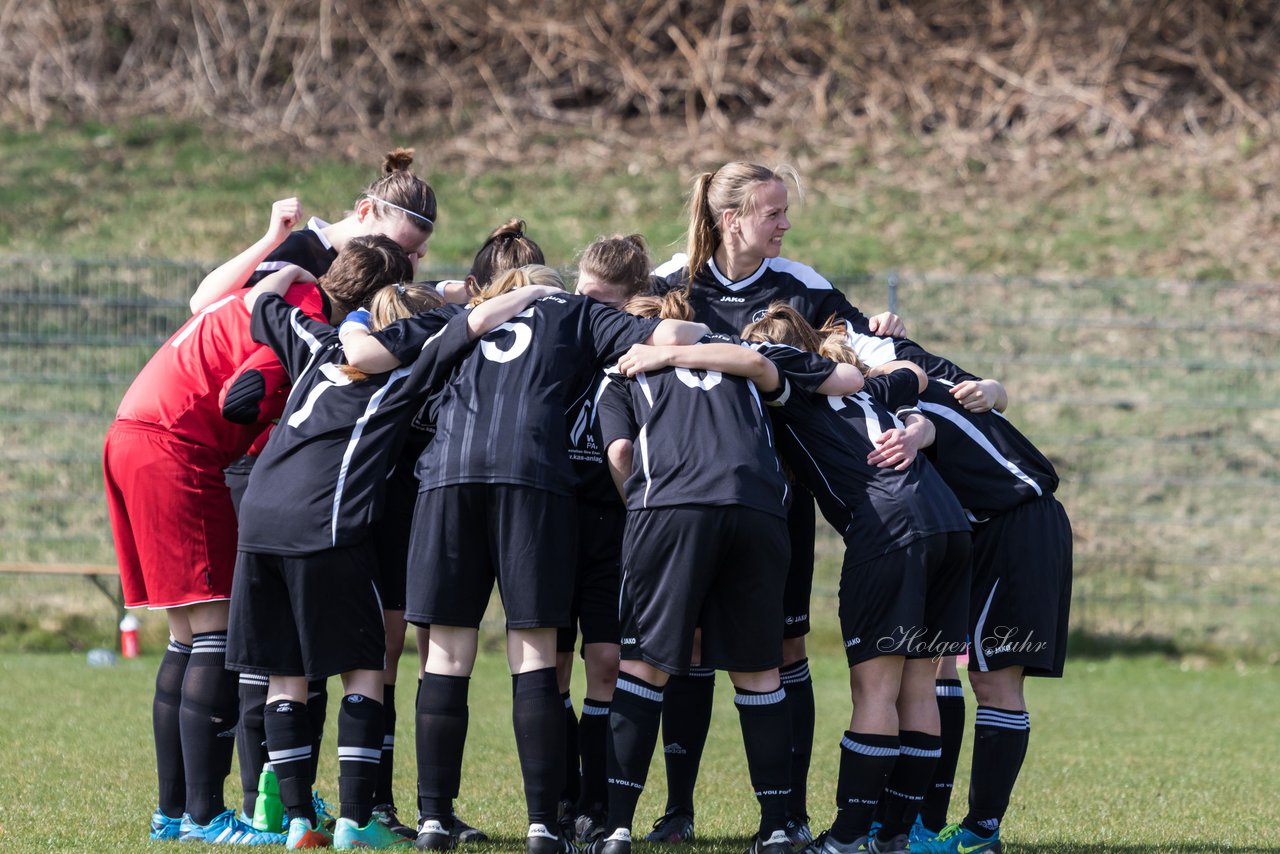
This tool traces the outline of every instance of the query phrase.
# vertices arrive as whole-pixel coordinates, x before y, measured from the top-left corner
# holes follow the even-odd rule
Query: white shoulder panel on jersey
[[[331,224],[314,216],[309,218],[306,229],[313,231],[318,237],[325,249],[333,249],[334,247],[322,230]]]
[[[673,257],[653,270],[653,275],[665,278],[687,266],[689,257],[686,253],[676,253]]]
[[[896,353],[896,347],[892,338],[866,335],[855,332],[846,321],[846,332],[850,345],[861,361],[869,367],[874,368],[899,358]]]
[[[800,281],[808,288],[820,290],[834,290],[832,284],[820,274],[811,267],[805,264],[785,258],[779,257],[766,260],[765,264],[775,271],[790,275]]]

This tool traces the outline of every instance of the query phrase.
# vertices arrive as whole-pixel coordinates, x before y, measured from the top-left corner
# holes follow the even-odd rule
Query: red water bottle
[[[121,654],[123,658],[134,658],[138,656],[139,652],[138,634],[139,622],[133,615],[126,615],[119,624],[120,632],[120,642]]]

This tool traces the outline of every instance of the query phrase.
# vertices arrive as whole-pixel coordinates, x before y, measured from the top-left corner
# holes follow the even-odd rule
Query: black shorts
[[[377,572],[375,578],[386,611],[404,611],[406,598],[406,574],[413,517],[419,483],[413,472],[413,461],[401,459],[387,481],[383,513],[374,525],[372,538],[377,558]]]
[[[412,624],[479,628],[496,580],[505,610],[507,629],[557,628],[569,625],[576,552],[576,498],[518,485],[471,483],[440,487],[418,494],[411,539],[405,617]]]
[[[789,639],[806,636],[810,630],[809,612],[814,571],[816,520],[815,504],[812,494],[797,483],[787,520],[791,551],[790,561],[783,598],[784,616],[784,638]]]
[[[902,655],[908,658],[937,658],[960,654],[964,650],[971,553],[970,532],[950,532],[923,537],[906,546],[870,560],[851,562],[857,556],[854,550],[847,551],[840,582],[839,608],[842,636],[848,663],[852,666],[877,657]]]
[[[572,652],[575,648],[579,625],[584,644],[604,643],[617,644],[620,638],[618,610],[620,563],[626,511],[622,504],[612,505],[579,503],[577,508],[578,524],[577,575],[575,580],[570,625],[558,631],[557,652]]]
[[[368,543],[300,556],[282,556],[239,551],[231,596],[226,665],[229,670],[262,675],[303,676],[312,681],[356,670],[381,670],[385,668],[385,631],[381,604],[373,579],[375,557]]]
[[[973,542],[974,581],[970,601],[969,632],[972,643],[968,669],[985,672],[1021,665],[1029,676],[1062,677],[1065,661],[1072,580],[1072,532],[1064,507],[1052,496],[1045,496],[974,525]]]
[[[790,554],[785,519],[742,506],[683,506],[628,512],[624,538],[621,590],[622,659],[642,660],[667,673],[682,675],[688,673],[695,627],[701,627],[701,667],[754,673],[778,667],[781,661],[782,623],[782,593]]]

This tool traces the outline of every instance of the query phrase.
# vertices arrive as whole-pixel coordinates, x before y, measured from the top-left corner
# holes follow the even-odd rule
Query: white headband
[[[366,193],[366,197],[372,200],[403,212],[409,215],[419,219],[431,226],[434,225],[433,220],[421,214],[390,202],[373,195]]]

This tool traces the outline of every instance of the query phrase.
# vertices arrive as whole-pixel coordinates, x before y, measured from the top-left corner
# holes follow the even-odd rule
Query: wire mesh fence
[[[1077,553],[1072,625],[1085,631],[1269,650],[1280,650],[1280,625],[1271,617],[1280,601],[1274,574],[1280,542],[1275,510],[1280,500],[1280,285],[889,275],[838,280],[855,304],[873,311],[888,302],[905,318],[912,337],[976,374],[1002,379],[1010,394],[1009,417],[1051,457],[1063,479],[1059,494],[1073,521]],[[161,261],[101,261],[0,257],[0,519],[0,563],[113,565],[101,474],[101,442],[124,390],[157,346],[188,317],[187,300],[206,269]],[[834,598],[841,546],[832,533],[820,532],[817,595]]]

